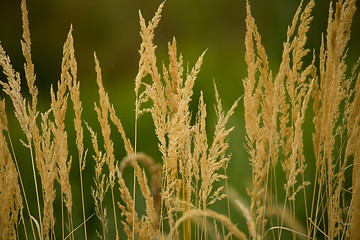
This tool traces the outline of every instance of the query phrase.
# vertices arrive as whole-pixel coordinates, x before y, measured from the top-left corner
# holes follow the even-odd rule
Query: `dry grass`
[[[206,52],[201,55],[193,67],[184,69],[183,56],[178,54],[175,37],[168,45],[169,64],[158,68],[154,42],[154,31],[159,23],[164,3],[160,5],[153,18],[147,24],[140,11],[140,33],[141,39],[139,69],[135,81],[135,139],[129,139],[103,85],[99,60],[94,52],[96,79],[99,96],[95,108],[100,128],[99,133],[85,121],[80,94],[80,83],[77,78],[77,65],[71,26],[64,45],[60,79],[50,90],[51,101],[49,111],[41,112],[37,109],[38,93],[31,53],[31,42],[26,1],[21,4],[23,27],[22,49],[25,60],[25,76],[30,99],[25,98],[21,91],[21,75],[13,69],[10,59],[0,44],[0,63],[6,80],[0,80],[2,88],[12,102],[15,115],[25,136],[21,142],[28,149],[32,168],[32,179],[25,179],[34,183],[34,189],[25,189],[16,156],[17,149],[13,148],[10,129],[8,125],[5,99],[0,102],[0,239],[75,239],[74,231],[83,231],[83,237],[88,240],[88,233],[94,230],[87,227],[87,222],[95,213],[101,224],[96,231],[100,239],[207,239],[213,237],[217,239],[259,239],[288,237],[310,239],[360,239],[360,180],[359,175],[360,149],[360,75],[357,63],[353,68],[351,75],[347,76],[346,56],[348,51],[347,45],[350,38],[352,18],[355,12],[355,0],[338,1],[335,7],[330,6],[326,37],[322,39],[319,56],[313,51],[313,61],[304,67],[304,57],[312,52],[305,47],[315,2],[311,0],[305,5],[301,2],[288,29],[278,73],[273,74],[248,2],[245,7],[247,12],[245,45],[248,76],[243,80],[244,94],[246,145],[252,170],[252,186],[248,188],[249,204],[228,185],[226,171],[230,159],[228,137],[233,128],[226,127],[229,119],[234,113],[240,99],[236,100],[228,111],[224,111],[217,88],[214,82],[217,121],[211,139],[206,129],[207,108],[201,92],[195,117],[191,115],[190,106],[193,96],[193,88]],[[151,114],[161,156],[161,164],[157,163],[149,156],[137,150],[138,120],[143,114]],[[313,163],[304,155],[304,122],[311,103],[314,113],[313,154],[316,172],[314,178],[306,179],[305,170]],[[83,171],[89,158],[88,150],[94,162],[94,183],[91,189],[94,209],[88,210],[84,203],[92,198],[84,195]],[[70,172],[75,161],[78,165],[81,202],[74,202]],[[247,223],[248,229],[239,229],[230,218],[230,202],[234,204]],[[69,99],[73,105],[75,140],[68,138],[69,127],[65,123]],[[115,151],[113,130],[115,126],[121,137],[126,156],[118,156]],[[132,190],[122,176],[126,166],[131,166],[134,174]],[[227,213],[218,213],[210,208],[217,201],[227,201]],[[92,146],[84,146],[84,125],[90,134]],[[138,201],[144,201],[146,210],[142,213],[138,212]],[[82,214],[82,222],[74,222],[74,211]],[[111,193],[110,213],[104,198]],[[69,144],[76,145],[77,153],[69,153]],[[62,209],[60,217],[55,218],[54,207]],[[28,199],[27,191],[34,191],[36,199]],[[349,173],[352,168],[352,183],[345,184]],[[298,219],[298,211],[305,211],[305,219]],[[282,176],[286,176],[283,187],[277,183]],[[29,201],[36,201],[36,207],[29,207]],[[138,186],[142,197],[135,195]],[[219,222],[222,226],[222,235],[218,229]]]

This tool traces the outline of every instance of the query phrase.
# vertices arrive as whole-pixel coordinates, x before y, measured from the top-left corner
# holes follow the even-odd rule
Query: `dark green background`
[[[91,124],[95,130],[99,130],[93,103],[98,100],[93,54],[95,50],[101,63],[105,89],[109,92],[110,100],[114,105],[129,137],[133,141],[134,123],[134,81],[137,71],[139,56],[138,51],[140,44],[138,11],[140,8],[146,20],[150,20],[161,1],[87,0],[78,1],[70,0],[35,0],[27,2],[29,14],[32,43],[32,55],[37,77],[37,85],[40,91],[40,99],[39,110],[44,111],[49,108],[49,87],[60,78],[62,47],[72,23],[78,69],[78,78],[81,83],[81,96],[84,108],[83,119]],[[204,92],[208,113],[208,130],[212,136],[215,122],[213,80],[215,79],[226,111],[230,107],[233,101],[243,94],[242,80],[246,75],[246,66],[244,58],[245,12],[245,1],[203,0],[199,1],[187,0],[178,1],[168,0],[165,5],[160,24],[155,32],[159,66],[163,60],[167,65],[167,43],[175,36],[178,43],[178,51],[183,53],[184,59],[192,67],[199,55],[207,48],[202,68],[195,85],[193,107],[195,111],[200,91]],[[256,20],[273,72],[277,72],[282,53],[282,45],[286,38],[287,27],[290,23],[300,1],[283,1],[251,0],[252,13]],[[229,182],[247,199],[245,188],[251,186],[251,169],[245,149],[243,106],[242,100],[229,124],[236,127],[230,137],[230,151],[232,156],[228,170]],[[21,52],[20,40],[22,32],[21,21],[20,1],[0,0],[0,42],[10,57],[15,69],[23,75],[22,67],[24,62]],[[18,138],[25,139],[25,135],[18,132],[19,126],[15,117],[8,116],[17,153],[29,198],[35,202],[31,173],[26,171],[30,168],[29,154],[19,142]],[[319,51],[321,33],[326,33],[329,1],[316,1],[307,47]],[[156,159],[160,158],[149,115],[144,115],[139,122],[138,150],[146,152]],[[74,133],[69,129],[69,147],[74,158],[72,171],[74,198],[74,217],[75,227],[80,221],[80,211],[78,175],[74,137]],[[353,23],[348,62],[350,69],[360,54],[359,10],[357,11]],[[87,215],[93,212],[92,199],[89,194],[92,183],[93,169],[92,150],[87,139],[87,145],[90,149],[87,160],[88,164],[84,172]],[[305,123],[305,151],[307,155],[309,176],[313,170],[311,135],[312,128],[310,114]],[[116,145],[116,153],[119,160],[125,155],[119,134],[113,133],[113,139]],[[234,223],[239,223],[242,230],[247,231],[242,215],[233,209],[232,218]],[[94,217],[87,223],[93,234],[98,220]],[[72,127],[72,105],[69,106],[68,126]],[[7,110],[11,112],[11,101],[7,98]],[[213,207],[225,213],[221,204]],[[82,238],[82,230],[78,230],[77,238]],[[110,219],[110,231],[112,236],[112,220]],[[110,218],[112,210],[109,204],[108,209]],[[85,137],[90,138],[88,133],[85,129]],[[128,170],[126,174],[130,176],[132,171]],[[27,90],[24,84],[24,95]],[[0,96],[5,97],[1,91]],[[306,58],[307,63],[311,58]]]

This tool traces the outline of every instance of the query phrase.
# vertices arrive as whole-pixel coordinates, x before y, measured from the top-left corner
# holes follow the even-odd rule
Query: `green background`
[[[99,131],[99,127],[93,107],[98,98],[93,56],[95,50],[102,69],[104,86],[121,119],[130,139],[134,140],[134,79],[137,73],[139,56],[138,51],[140,44],[138,11],[140,8],[146,20],[150,20],[161,1],[87,0],[76,1],[72,0],[34,0],[27,3],[28,7],[32,45],[32,54],[40,96],[39,111],[46,111],[49,107],[50,98],[49,91],[51,84],[55,84],[60,77],[62,52],[62,48],[71,24],[74,28],[73,32],[78,69],[78,78],[81,83],[81,98],[84,108],[83,117],[95,130]],[[194,115],[200,91],[204,92],[208,113],[208,129],[211,137],[215,122],[213,79],[215,80],[224,105],[224,110],[228,110],[232,103],[243,94],[242,79],[246,78],[246,64],[244,59],[245,13],[245,1],[203,0],[199,1],[187,0],[168,0],[164,7],[160,24],[155,31],[159,68],[162,61],[168,63],[167,44],[175,35],[179,50],[191,68],[200,54],[207,49],[202,68],[195,85],[193,102],[192,106]],[[282,45],[286,38],[287,27],[290,23],[300,1],[268,0],[255,0],[250,2],[253,14],[267,52],[273,73],[277,72],[282,53]],[[236,126],[230,137],[230,152],[232,156],[228,170],[229,183],[236,188],[245,199],[249,201],[245,189],[251,186],[251,169],[245,149],[245,132],[242,100],[228,126]],[[23,75],[23,60],[20,42],[22,32],[21,23],[20,1],[0,0],[0,42],[10,58],[15,69]],[[18,159],[25,182],[28,198],[35,202],[31,172],[26,172],[31,167],[28,153],[18,140],[26,137],[20,133],[17,120],[12,116],[8,116]],[[307,47],[319,53],[321,34],[326,32],[329,1],[316,1]],[[139,122],[138,150],[145,152],[158,160],[160,157],[150,115],[144,115]],[[360,15],[358,10],[353,20],[352,37],[349,44],[348,65],[350,70],[360,53]],[[74,200],[74,215],[75,227],[81,220],[77,162],[73,160],[72,177]],[[311,134],[311,112],[304,125],[305,151],[308,161],[308,176],[313,172]],[[88,140],[90,134],[85,130],[89,152],[84,173],[85,194],[89,197],[93,173],[92,149]],[[119,134],[113,133],[112,137],[115,143],[116,153],[119,160],[125,156]],[[243,216],[234,210],[232,214],[233,223],[239,223],[240,228],[246,232]],[[74,134],[70,129],[69,134],[69,150],[75,158]],[[89,232],[94,233],[94,228],[100,229],[94,216],[88,223]],[[92,198],[88,197],[86,201],[88,216],[93,212]],[[72,127],[72,105],[69,105],[68,126]],[[8,113],[12,112],[10,99],[6,98]],[[224,206],[220,204],[213,207],[218,210],[225,213]],[[112,222],[109,218],[109,229],[112,237]],[[126,174],[130,180],[132,172],[128,169]],[[79,230],[78,240],[82,238],[82,230]],[[23,94],[27,95],[24,81]],[[112,210],[108,204],[109,217]],[[5,94],[1,92],[0,97],[4,98]],[[311,61],[308,56],[305,61]],[[129,189],[132,183],[129,179]]]

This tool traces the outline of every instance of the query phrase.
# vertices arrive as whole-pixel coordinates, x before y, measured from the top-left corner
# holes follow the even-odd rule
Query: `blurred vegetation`
[[[75,51],[78,64],[78,78],[81,83],[81,96],[84,106],[83,118],[95,128],[99,129],[93,105],[98,98],[93,56],[95,50],[102,66],[104,86],[121,119],[130,139],[133,139],[134,119],[134,79],[137,73],[139,56],[138,51],[140,44],[138,12],[139,8],[147,21],[151,18],[161,1],[125,0],[27,0],[32,42],[32,54],[41,101],[38,109],[45,112],[49,107],[49,88],[60,78],[62,47],[72,23],[74,29]],[[194,106],[198,103],[199,92],[203,90],[208,110],[208,129],[213,130],[215,120],[213,80],[215,80],[225,107],[229,108],[234,100],[243,94],[242,80],[246,75],[246,66],[244,58],[245,14],[245,0],[237,1],[210,0],[167,0],[160,24],[155,33],[155,42],[158,47],[158,62],[167,61],[167,43],[176,37],[179,52],[183,53],[185,62],[192,66],[200,54],[208,48],[202,68],[195,85]],[[282,44],[286,39],[286,31],[300,2],[293,0],[257,0],[250,2],[272,69],[275,74],[281,60]],[[230,150],[232,157],[228,171],[229,182],[248,200],[244,187],[250,186],[251,169],[244,146],[245,138],[243,107],[241,103],[230,123],[236,127],[230,138]],[[21,53],[21,20],[20,1],[8,0],[0,0],[0,41],[10,57],[15,70],[23,74],[24,59]],[[311,25],[307,47],[318,52],[322,33],[326,32],[329,1],[317,1],[313,13],[314,19]],[[160,155],[157,149],[157,141],[154,135],[150,116],[145,115],[140,119],[139,128],[138,149],[158,159]],[[12,135],[24,179],[33,177],[23,169],[30,168],[28,152],[22,153],[18,150],[25,149],[17,139],[24,137],[15,118],[9,114],[10,126],[14,128]],[[360,52],[360,13],[358,9],[353,20],[352,37],[349,44],[348,65],[350,70]],[[304,126],[310,130],[304,133],[305,143],[305,153],[309,153],[307,159],[313,159],[311,133],[313,129],[311,122],[312,118],[309,114]],[[87,159],[88,164],[84,172],[85,184],[85,195],[90,194],[90,187],[93,183],[93,165],[90,152]],[[32,181],[25,182],[29,200],[34,194]],[[241,214],[231,214],[233,222],[245,224]],[[87,211],[88,216],[92,213],[92,199],[86,199]],[[73,163],[72,171],[76,182],[78,178],[77,163]],[[115,145],[122,146],[121,137],[114,134]],[[116,150],[120,159],[125,156],[125,151],[121,148]],[[81,222],[80,207],[74,218],[75,222]],[[97,222],[95,217],[89,221],[89,229]],[[79,191],[79,187],[74,184],[72,189],[75,193]],[[85,137],[89,142],[89,133],[85,130]],[[10,100],[7,100],[7,109],[11,108]],[[5,95],[1,90],[0,97],[4,99]],[[69,139],[72,139],[74,133],[69,133]],[[69,121],[72,125],[72,116],[68,116]],[[308,164],[308,170],[312,168],[313,164]],[[360,0],[356,6],[360,9]],[[133,181],[129,181],[129,189]],[[24,94],[27,89],[24,84]]]

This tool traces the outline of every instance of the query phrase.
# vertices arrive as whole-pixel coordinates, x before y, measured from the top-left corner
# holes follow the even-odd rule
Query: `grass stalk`
[[[231,223],[230,207],[229,193],[228,188],[228,182],[226,177],[225,182],[225,189],[226,193],[227,207],[229,220]],[[226,169],[227,168],[224,168],[225,176],[227,176]],[[232,238],[233,240],[232,235],[230,235],[230,239],[232,240]]]
[[[84,199],[84,192],[83,183],[82,170],[80,164],[80,160],[79,162],[79,166],[80,182],[81,194],[82,210],[84,229],[84,236],[85,240],[87,240],[87,234],[86,219],[86,215]]]
[[[136,156],[137,152],[137,145],[138,127],[138,117],[139,107],[138,92],[138,88],[135,92],[136,95],[135,109],[136,107],[135,111],[134,136],[134,153]],[[133,168],[133,213],[133,217],[135,214],[136,204],[136,175],[135,168]],[[132,239],[135,240],[135,218],[133,218],[132,227],[133,225],[132,234]]]
[[[113,210],[114,216],[114,222],[115,228],[116,240],[120,239],[119,238],[118,228],[117,219],[116,209],[115,204],[115,200],[113,188],[114,187],[110,186],[111,191],[112,203]]]
[[[61,227],[62,239],[66,238],[65,237],[65,226],[64,211],[64,202],[62,189],[60,193],[61,199],[61,223],[62,229]]]
[[[10,135],[10,134],[7,130],[7,133],[11,149],[13,155],[16,168],[20,182],[21,186],[21,190],[22,190],[26,207],[27,211],[29,216],[31,216],[30,210],[28,202],[27,197],[22,179],[20,171],[18,164],[17,158],[15,152]],[[33,225],[32,221],[30,221],[30,223],[34,239],[36,239],[34,226]],[[24,222],[24,229],[27,239],[27,232],[25,224],[25,220]]]
[[[37,203],[38,211],[40,226],[40,235],[43,236],[42,229],[42,220],[40,206],[39,193],[37,183],[37,179],[35,169],[34,158],[32,149],[31,140],[29,142],[30,155],[31,155],[32,168],[34,180],[35,190]]]

